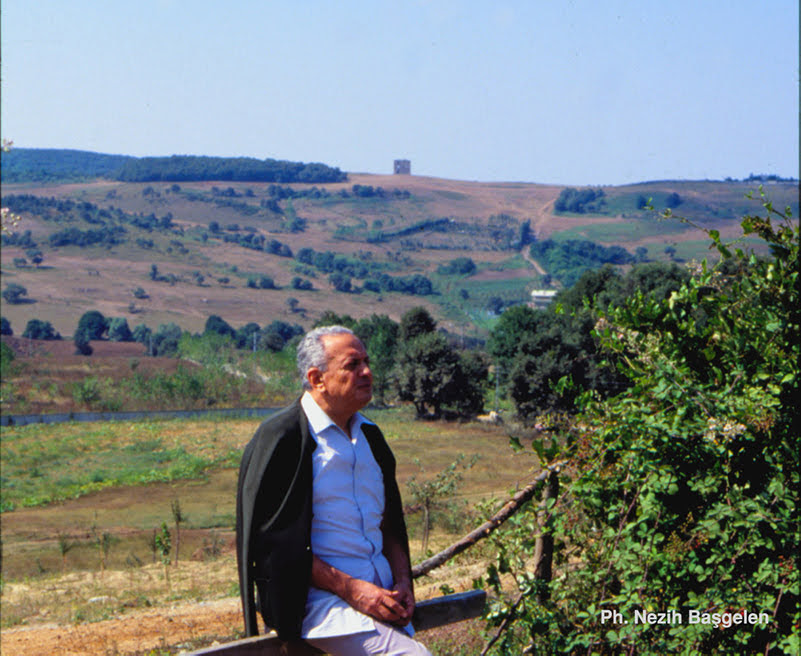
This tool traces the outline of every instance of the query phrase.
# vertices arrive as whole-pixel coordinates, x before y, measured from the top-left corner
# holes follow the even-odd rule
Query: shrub
[[[108,320],[108,336],[109,340],[117,342],[126,342],[133,341],[133,335],[129,327],[127,320],[123,317],[116,317]]]
[[[81,333],[85,335],[86,340],[98,340],[102,339],[108,328],[108,323],[102,313],[93,310],[83,314],[80,319],[75,334]]]
[[[568,551],[557,552],[559,575],[548,586],[525,569],[532,550],[530,534],[539,531],[533,512],[519,518],[499,546],[498,559],[490,578],[497,585],[499,572],[511,573],[522,595],[513,603],[497,602],[492,613],[494,622],[512,621],[496,647],[503,653],[538,652],[556,653],[799,653],[799,573],[794,560],[801,548],[797,520],[801,474],[798,447],[801,302],[799,298],[799,228],[787,212],[778,213],[765,201],[766,216],[747,216],[741,222],[746,236],[760,235],[774,256],[763,260],[724,245],[715,229],[708,232],[724,263],[716,268],[701,267],[665,301],[638,294],[600,320],[595,331],[607,352],[616,356],[632,386],[624,393],[605,400],[585,396],[580,421],[562,434],[563,448],[534,440],[539,457],[570,457],[568,490],[552,514],[553,534]],[[681,612],[682,625],[634,622],[636,612]],[[743,609],[766,617],[754,625],[728,626],[724,623]],[[689,623],[689,611],[707,615],[707,622]],[[619,612],[603,621],[602,611]]]
[[[78,355],[90,356],[93,352],[93,348],[91,347],[89,339],[85,332],[78,331],[74,336],[75,354]]]
[[[24,332],[22,336],[29,339],[46,340],[61,340],[61,335],[57,332],[55,330],[50,322],[36,319],[30,319],[27,324]]]
[[[16,283],[9,283],[6,288],[2,293],[3,298],[10,304],[19,304],[24,302],[23,296],[27,296],[27,289],[23,286]]]
[[[446,264],[439,265],[436,272],[443,275],[472,275],[476,270],[476,265],[472,258],[466,257],[460,257],[452,260]]]

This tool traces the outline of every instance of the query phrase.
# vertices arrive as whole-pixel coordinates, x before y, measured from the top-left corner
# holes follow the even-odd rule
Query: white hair
[[[298,345],[297,350],[297,366],[301,379],[303,390],[310,390],[311,386],[308,380],[307,374],[310,369],[316,368],[324,372],[327,368],[327,356],[323,342],[323,337],[343,334],[356,335],[353,331],[340,325],[318,327],[306,333]]]

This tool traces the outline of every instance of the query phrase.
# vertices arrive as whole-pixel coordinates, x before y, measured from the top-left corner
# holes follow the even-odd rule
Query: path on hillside
[[[545,226],[553,221],[553,208],[556,200],[551,200],[546,203],[536,210],[535,214],[534,223],[531,227],[535,234],[539,236],[544,230]]]
[[[547,275],[547,271],[540,265],[538,261],[531,257],[529,247],[530,246],[526,245],[521,248],[520,255],[530,264],[531,264],[538,274],[543,275]]]
[[[536,216],[534,224],[531,228],[535,235],[539,235],[543,226],[552,220],[552,209],[555,201],[551,200],[536,211]],[[541,275],[547,275],[547,271],[541,265],[538,261],[531,257],[529,245],[525,245],[521,248],[520,255]]]

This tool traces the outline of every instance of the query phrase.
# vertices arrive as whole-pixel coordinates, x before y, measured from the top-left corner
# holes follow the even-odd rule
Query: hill
[[[350,174],[345,181],[318,183],[236,182],[232,181],[126,182],[105,178],[74,182],[3,183],[3,203],[23,218],[13,235],[4,235],[1,264],[3,289],[14,283],[27,291],[14,304],[3,298],[1,312],[19,336],[31,318],[49,321],[61,335],[70,337],[82,313],[95,308],[108,317],[126,317],[132,326],[142,322],[153,328],[171,321],[190,331],[201,331],[207,318],[214,313],[236,327],[251,321],[264,325],[277,318],[308,327],[327,309],[360,317],[380,312],[396,319],[408,308],[423,304],[452,332],[482,337],[504,306],[529,301],[531,289],[566,286],[581,268],[600,266],[606,258],[620,266],[643,260],[689,260],[707,256],[707,241],[699,228],[679,221],[662,222],[644,207],[650,198],[657,209],[670,206],[703,228],[719,230],[724,237],[739,234],[739,217],[759,206],[745,197],[757,184],[738,182],[653,182],[595,190],[592,204],[562,205],[565,188],[540,184],[468,182],[406,175]],[[775,205],[798,204],[796,183],[774,182],[766,187]],[[540,256],[544,241],[570,256],[569,269]]]

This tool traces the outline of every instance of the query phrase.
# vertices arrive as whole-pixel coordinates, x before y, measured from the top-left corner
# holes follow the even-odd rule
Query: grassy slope
[[[210,192],[215,183],[184,183],[177,194],[166,184],[80,183],[48,186],[4,185],[3,194],[28,193],[85,200],[103,207],[111,205],[127,211],[162,216],[170,212],[183,234],[149,233],[129,226],[128,242],[112,248],[49,248],[46,236],[67,226],[25,216],[20,230],[30,229],[45,256],[42,267],[15,268],[13,258],[26,256],[22,248],[2,248],[2,282],[22,284],[34,302],[11,306],[2,300],[2,312],[19,336],[30,317],[50,321],[64,336],[71,335],[81,313],[95,308],[107,316],[126,316],[132,326],[142,322],[154,328],[171,320],[191,331],[201,330],[208,315],[218,314],[236,327],[252,320],[263,325],[276,318],[309,326],[326,308],[360,317],[376,311],[396,318],[413,305],[426,305],[451,330],[482,335],[490,321],[483,311],[489,296],[496,295],[512,300],[524,298],[529,290],[540,285],[536,272],[512,251],[486,250],[488,217],[505,213],[520,222],[528,219],[537,238],[587,238],[606,244],[620,244],[632,251],[639,246],[647,247],[650,258],[665,258],[664,247],[673,244],[683,258],[701,257],[707,254],[702,232],[683,225],[659,223],[649,214],[635,211],[639,194],[653,199],[656,207],[673,190],[685,200],[676,212],[730,236],[737,235],[738,216],[759,206],[744,199],[748,186],[737,183],[688,182],[652,183],[607,189],[608,207],[604,215],[554,216],[552,209],[560,187],[518,183],[476,183],[410,176],[351,175],[348,183],[317,185],[335,195],[326,199],[293,199],[293,211],[308,222],[304,232],[283,232],[284,218],[259,208],[259,201],[267,196],[267,184],[217,183],[251,194],[233,200],[250,205],[255,213],[247,214],[215,203]],[[399,273],[422,273],[431,276],[443,294],[421,298],[398,294],[345,294],[333,292],[324,273],[314,279],[315,291],[299,291],[288,288],[296,261],[213,240],[200,240],[212,220],[224,227],[236,224],[287,244],[296,252],[302,247],[334,251],[389,264]],[[483,228],[476,234],[426,232],[377,244],[367,244],[363,237],[379,222],[383,230],[396,230],[440,216]],[[436,265],[458,256],[471,256],[479,265],[479,274],[469,278],[435,278]],[[410,198],[339,198],[335,193],[357,184],[409,191]],[[767,190],[777,205],[797,202],[795,185],[770,185]],[[246,289],[247,276],[257,274],[270,275],[282,289],[273,291]],[[149,280],[150,264],[180,279],[173,285]],[[348,241],[333,237],[340,226],[353,228]],[[131,294],[136,287],[143,287],[151,297],[140,302]],[[135,244],[138,238],[153,239],[154,249],[143,249]],[[290,312],[287,298],[296,297],[303,312]],[[206,278],[201,287],[192,279],[196,271]],[[427,248],[408,250],[409,240]],[[429,248],[436,244],[450,246],[450,250]],[[157,193],[142,195],[149,186]],[[463,288],[469,292],[466,300],[459,292]]]

